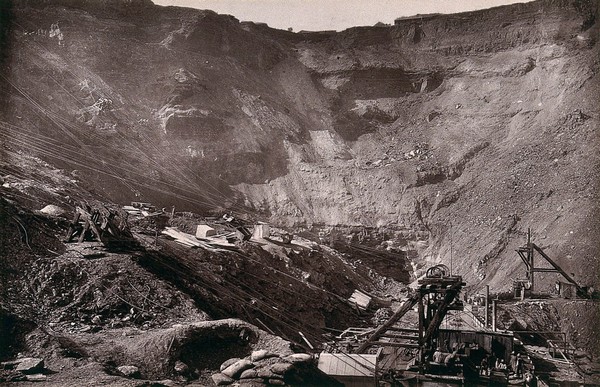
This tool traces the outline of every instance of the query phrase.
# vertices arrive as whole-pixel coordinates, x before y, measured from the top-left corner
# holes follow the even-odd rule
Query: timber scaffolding
[[[463,305],[459,298],[460,291],[465,284],[460,276],[450,275],[448,268],[444,265],[437,265],[427,270],[426,276],[418,281],[419,286],[390,319],[373,332],[369,338],[358,347],[356,353],[363,353],[371,347],[392,347],[414,349],[418,349],[419,355],[417,361],[420,373],[425,373],[426,355],[434,350],[434,341],[438,334],[439,328],[448,310],[463,310]],[[411,309],[418,304],[418,318],[419,322],[418,329],[412,329],[396,326],[396,323]]]
[[[531,295],[534,291],[535,282],[534,277],[535,273],[557,273],[563,276],[576,290],[576,296],[582,298],[589,298],[588,290],[582,287],[539,247],[536,243],[531,242],[531,230],[528,229],[526,246],[519,247],[516,251],[526,266],[526,279],[519,279],[514,282],[515,293],[520,290],[523,299],[527,291]],[[551,268],[535,266],[535,254],[537,253],[542,257],[552,266]]]

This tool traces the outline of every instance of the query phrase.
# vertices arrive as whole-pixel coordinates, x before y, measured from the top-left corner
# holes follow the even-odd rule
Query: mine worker
[[[526,373],[524,378],[525,380],[525,386],[530,387],[537,387],[538,385],[537,377],[532,373],[528,372],[529,373]]]
[[[517,359],[516,352],[514,351],[512,351],[509,362],[509,369],[510,373],[515,373],[516,371]]]
[[[492,374],[491,373],[494,368],[496,364],[496,358],[494,354],[492,353],[487,356],[487,362],[488,370],[488,374]]]
[[[470,358],[471,356],[471,346],[467,343],[465,342],[461,344],[461,347],[462,349],[463,347],[465,356]]]
[[[516,370],[515,370],[517,378],[521,378],[523,376],[523,372],[524,364],[521,354],[517,354],[516,365]]]
[[[452,367],[455,365],[457,352],[456,351],[446,355],[444,359],[444,364],[448,367]]]
[[[443,350],[446,352],[451,352],[450,342],[449,339],[447,339],[444,341],[444,345]]]
[[[507,369],[507,365],[506,364],[502,358],[499,358],[496,363],[496,369],[501,370],[505,370]]]
[[[482,349],[481,349],[476,341],[472,341],[474,342],[471,344],[469,352],[470,352],[470,360],[474,362],[474,364],[479,364],[485,356]]]
[[[482,361],[481,359],[480,370],[480,375],[488,375],[488,361],[487,357],[483,357]]]
[[[444,358],[443,354],[440,347],[437,347],[437,348],[433,355],[433,362],[438,363],[442,363]]]

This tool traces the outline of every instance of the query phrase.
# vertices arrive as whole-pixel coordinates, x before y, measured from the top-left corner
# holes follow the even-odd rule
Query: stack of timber
[[[368,309],[371,303],[372,299],[372,297],[365,293],[357,289],[356,289],[351,296],[348,301],[353,305],[363,311]]]
[[[227,251],[221,247],[230,248],[236,248],[236,246],[222,239],[218,238],[210,237],[199,239],[193,235],[182,232],[174,227],[166,227],[161,233],[174,239],[178,243],[187,247],[194,248],[203,248],[203,249],[215,252],[220,251]]]

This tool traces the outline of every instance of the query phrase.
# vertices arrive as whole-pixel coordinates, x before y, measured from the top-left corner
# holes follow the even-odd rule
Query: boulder
[[[221,372],[228,367],[233,364],[241,360],[240,358],[232,358],[227,360],[221,364],[220,369]]]
[[[175,372],[179,373],[180,374],[185,374],[189,372],[189,368],[188,365],[183,362],[178,360],[175,364],[174,367]]]
[[[46,375],[41,374],[37,373],[39,374],[26,375],[26,380],[29,381],[35,382],[40,381],[46,381],[47,379]]]
[[[140,376],[139,370],[138,367],[134,366],[121,366],[116,369],[125,376],[127,377],[136,378]]]
[[[44,368],[44,360],[40,358],[24,358],[22,359],[18,359],[18,363],[16,366],[15,370],[25,374],[33,374],[41,372]]]
[[[216,386],[227,385],[232,384],[234,380],[228,376],[221,373],[217,373],[217,374],[212,375],[212,379]]]
[[[279,385],[284,386],[287,384],[281,379],[274,379],[272,378],[268,380],[268,384],[271,385]]]
[[[58,206],[54,205],[48,205],[46,206],[40,210],[40,212],[47,215],[56,216],[60,216],[65,214],[66,212],[64,209]]]
[[[234,363],[226,368],[222,371],[223,374],[232,378],[238,378],[242,372],[246,370],[254,367],[254,365],[251,361],[246,359],[242,359]]]
[[[168,379],[164,379],[164,380],[157,381],[153,381],[151,384],[158,387],[163,387],[161,386],[168,387],[175,387],[179,385],[178,383],[172,380]]]

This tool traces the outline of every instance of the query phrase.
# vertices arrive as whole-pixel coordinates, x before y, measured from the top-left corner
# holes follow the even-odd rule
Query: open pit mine
[[[600,77],[599,0],[541,0],[458,14],[400,17],[392,24],[350,28],[343,31],[294,32],[207,11],[154,5],[150,0],[0,0],[0,382],[24,386],[114,385],[119,386],[235,386],[600,385],[599,278]]]

